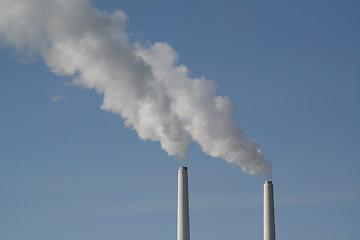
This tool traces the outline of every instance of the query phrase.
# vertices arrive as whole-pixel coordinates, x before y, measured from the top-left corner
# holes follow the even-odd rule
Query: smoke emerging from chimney
[[[97,93],[104,96],[101,108],[119,115],[126,120],[125,125],[137,131],[139,138],[144,140],[159,141],[162,149],[172,156],[185,157],[188,144],[190,140],[197,142],[205,153],[213,157],[222,158],[231,163],[240,165],[243,171],[250,174],[257,174],[269,177],[271,173],[270,165],[257,148],[257,141],[246,142],[230,115],[235,106],[228,97],[216,96],[216,86],[214,82],[203,78],[190,78],[186,66],[176,64],[178,55],[168,43],[158,42],[146,47],[138,43],[131,43],[125,29],[127,16],[123,11],[117,10],[111,13],[99,11],[91,6],[88,0],[1,0],[0,5],[0,39],[2,43],[23,52],[28,56],[41,56],[54,74],[65,76],[74,76],[74,84],[90,89],[95,89]]]

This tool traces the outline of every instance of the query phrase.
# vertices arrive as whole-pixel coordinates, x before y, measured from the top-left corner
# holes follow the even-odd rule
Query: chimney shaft
[[[275,240],[275,224],[274,207],[273,186],[272,181],[265,181],[264,186],[264,240]]]
[[[177,223],[177,240],[190,240],[189,216],[189,207],[188,186],[188,178],[187,167],[180,167],[178,171],[178,202]]]

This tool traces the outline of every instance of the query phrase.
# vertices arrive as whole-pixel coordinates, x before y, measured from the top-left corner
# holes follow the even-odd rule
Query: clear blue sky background
[[[168,42],[180,55],[179,63],[187,65],[193,77],[204,76],[217,82],[219,95],[230,97],[238,106],[233,116],[248,140],[257,139],[265,158],[272,161],[275,201],[277,239],[311,240],[326,239],[360,240],[359,136],[360,132],[360,1],[218,1],[130,0],[92,0],[93,6],[105,11],[124,10],[128,16],[128,31],[133,41],[148,42]],[[125,129],[119,116],[100,110],[102,97],[91,91],[70,86],[71,78],[59,77],[51,73],[41,60],[25,64],[20,61],[21,57],[10,48],[1,48],[0,56],[0,240],[65,240],[176,239],[177,167],[184,165],[189,166],[191,239],[262,239],[262,210],[263,178],[244,174],[239,167],[206,156],[196,144],[190,144],[186,160],[175,160],[160,149],[159,143],[138,140],[135,130]],[[62,96],[57,102],[51,98]]]

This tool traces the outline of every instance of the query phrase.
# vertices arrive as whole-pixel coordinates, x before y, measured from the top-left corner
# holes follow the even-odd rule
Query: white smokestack
[[[30,56],[41,56],[53,73],[64,76],[73,76],[75,85],[91,89],[104,96],[101,108],[119,115],[125,119],[125,125],[137,131],[139,138],[144,140],[159,141],[161,148],[171,156],[185,157],[189,141],[196,141],[205,153],[213,157],[222,158],[241,167],[244,172],[251,174],[259,174],[270,178],[271,172],[270,166],[258,149],[257,141],[246,141],[231,116],[234,106],[228,97],[216,96],[216,83],[203,77],[191,78],[186,66],[177,64],[178,55],[169,44],[159,42],[152,44],[131,43],[125,29],[127,16],[123,11],[117,10],[111,13],[101,11],[91,6],[89,0],[0,0],[0,46],[8,45]]]
[[[189,214],[189,206],[188,185],[188,178],[187,167],[180,167],[178,171],[178,202],[177,223],[177,240],[190,240]]]
[[[276,239],[275,234],[275,224],[274,207],[273,186],[272,181],[265,181],[264,186],[264,236],[264,240],[274,240]]]

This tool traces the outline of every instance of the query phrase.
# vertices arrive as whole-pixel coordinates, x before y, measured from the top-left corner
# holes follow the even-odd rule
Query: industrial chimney
[[[264,240],[275,240],[275,224],[274,207],[273,186],[272,181],[265,181],[264,186],[264,236]]]
[[[188,186],[188,178],[187,167],[180,167],[178,171],[178,202],[177,223],[177,240],[190,240],[189,216],[189,207]]]

